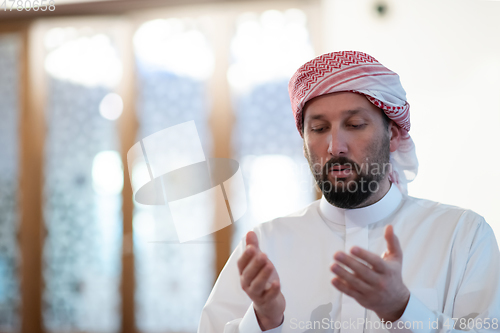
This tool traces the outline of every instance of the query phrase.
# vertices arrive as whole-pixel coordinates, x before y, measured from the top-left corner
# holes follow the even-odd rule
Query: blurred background
[[[295,127],[287,91],[288,79],[301,64],[322,53],[341,50],[365,51],[399,74],[411,105],[412,135],[420,162],[419,176],[409,186],[409,194],[474,210],[482,215],[500,237],[499,189],[500,67],[500,1],[468,0],[283,0],[259,1],[163,0],[58,1],[45,2],[36,12],[31,1],[3,1],[0,8],[0,332],[39,333],[43,332],[140,333],[195,332],[202,308],[221,268],[243,235],[256,224],[293,212],[319,198],[302,151],[302,141]],[[166,208],[134,204],[125,154],[135,142],[158,130],[194,119],[206,156],[233,158],[240,163],[247,192],[248,211],[243,218],[199,242],[179,245]],[[223,212],[212,210],[200,213],[215,221]]]

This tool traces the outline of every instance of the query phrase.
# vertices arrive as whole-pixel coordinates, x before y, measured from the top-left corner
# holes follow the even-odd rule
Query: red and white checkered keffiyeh
[[[389,175],[389,179],[398,186],[403,193],[407,193],[407,183],[411,181],[416,177],[418,170],[418,161],[415,150],[415,146],[409,134],[410,122],[409,104],[406,100],[406,94],[400,82],[399,76],[384,66],[374,58],[366,53],[355,51],[343,51],[324,54],[302,65],[292,77],[289,83],[289,94],[297,128],[301,134],[302,122],[302,111],[306,102],[318,96],[335,92],[348,91],[362,94],[372,103],[384,111],[386,115],[398,125],[402,139],[400,146],[396,151],[391,153],[392,171]]]

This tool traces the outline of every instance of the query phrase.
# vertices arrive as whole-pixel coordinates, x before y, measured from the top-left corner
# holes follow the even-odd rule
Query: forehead
[[[339,116],[339,117],[346,116],[359,115],[372,117],[380,113],[380,109],[370,102],[362,95],[350,92],[337,92],[316,97],[306,103],[303,110],[304,121],[318,119],[329,118]]]
[[[362,116],[369,115],[370,111],[367,110],[363,108],[351,108],[340,112],[340,116],[345,116],[360,115]],[[330,118],[331,114],[332,113],[327,111],[323,112],[319,112],[313,113],[312,110],[308,116],[308,120],[325,119]]]

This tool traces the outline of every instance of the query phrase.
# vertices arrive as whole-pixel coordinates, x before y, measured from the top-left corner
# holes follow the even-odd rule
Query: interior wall
[[[410,104],[411,126],[410,134],[415,142],[420,165],[418,176],[409,186],[409,195],[424,198],[471,209],[483,216],[493,228],[500,240],[500,213],[498,209],[500,180],[497,169],[500,163],[499,149],[500,101],[500,44],[498,40],[500,29],[500,1],[460,0],[387,0],[383,1],[365,0],[323,0],[325,29],[324,52],[343,50],[359,50],[369,53],[386,66],[399,74]],[[382,16],[377,9],[380,4],[387,9]]]

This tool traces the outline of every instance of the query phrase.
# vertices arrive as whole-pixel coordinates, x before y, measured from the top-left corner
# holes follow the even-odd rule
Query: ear
[[[398,125],[393,121],[391,120],[390,124],[389,124],[390,144],[390,152],[393,152],[397,150],[400,144],[401,138],[400,129]]]

